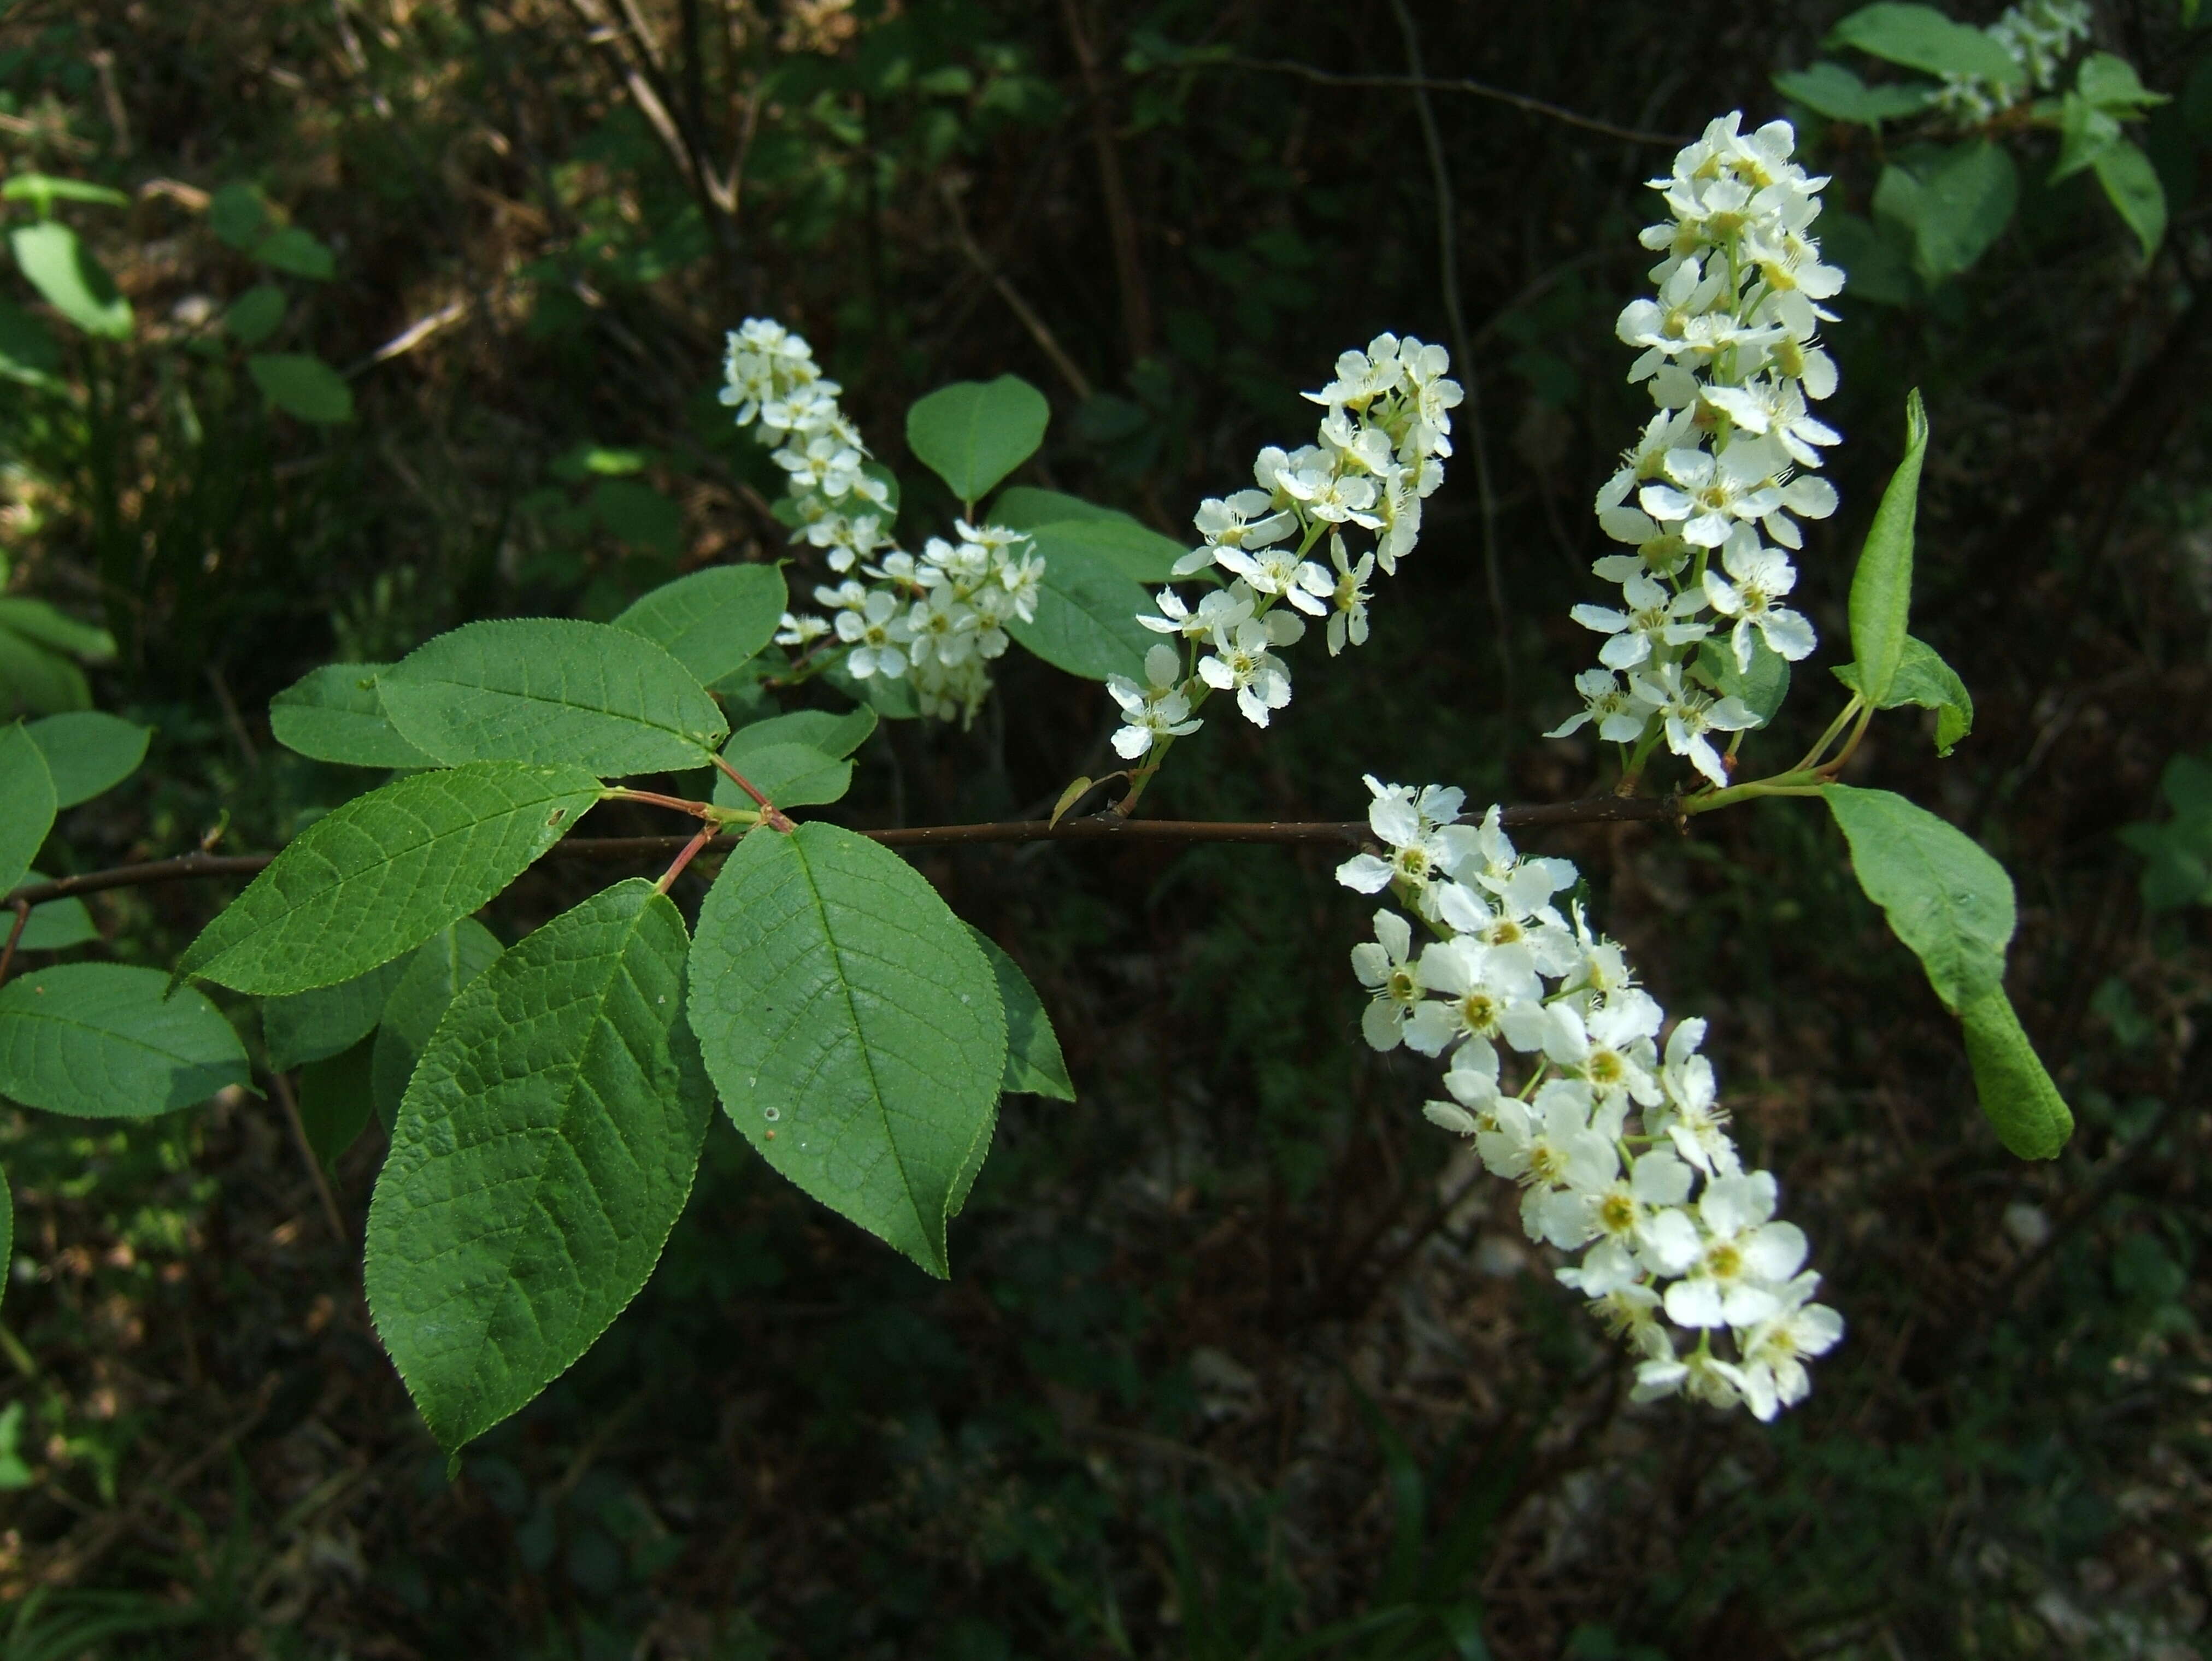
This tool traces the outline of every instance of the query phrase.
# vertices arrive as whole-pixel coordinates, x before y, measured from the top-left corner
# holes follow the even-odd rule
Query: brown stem
[[[714,839],[716,832],[712,823],[705,825],[685,843],[669,868],[655,885],[659,894],[666,894],[677,879],[697,854]]]
[[[1076,0],[1061,0],[1061,17],[1078,64],[1090,108],[1091,130],[1121,295],[1123,324],[1129,359],[1133,364],[1152,356],[1152,341],[1149,294],[1134,217],[1129,203],[1109,106],[1097,55],[1084,27]]]
[[[1126,820],[1109,813],[1052,824],[1043,819],[865,831],[860,834],[888,847],[1060,842],[1231,843],[1357,846],[1371,839],[1366,821],[1192,821]],[[71,895],[168,882],[258,873],[276,855],[220,856],[191,854],[171,859],[146,862],[26,885],[0,897],[0,905],[27,907]],[[1606,796],[1556,803],[1513,806],[1502,809],[1501,822],[1508,829],[1589,823],[1679,822],[1681,811],[1674,798]],[[548,851],[548,858],[642,861],[675,855],[693,838],[672,835],[568,839]],[[701,851],[727,851],[741,838],[726,833],[709,839]]]
[[[272,1070],[268,1076],[287,1117],[295,1143],[307,1168],[325,1215],[340,1246],[350,1246],[350,1236],[319,1160],[308,1138],[292,1087],[283,1073]]]
[[[714,765],[756,803],[763,815],[763,821],[772,828],[787,834],[793,831],[796,827],[766,796],[723,757],[717,754],[713,758]]]
[[[1469,79],[1337,74],[1296,62],[1233,57],[1216,60],[1224,65],[1245,70],[1289,75],[1322,85],[1461,92],[1491,100],[1570,125],[1634,143],[1676,148],[1692,142],[1687,136],[1655,132],[1620,126],[1598,118],[1586,117],[1559,106]]]
[[[11,902],[15,916],[3,948],[0,948],[0,983],[4,983],[19,941],[27,925],[32,906],[28,900],[16,898]]]

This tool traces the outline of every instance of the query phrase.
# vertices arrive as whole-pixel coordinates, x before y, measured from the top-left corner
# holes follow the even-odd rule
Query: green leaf
[[[0,689],[9,700],[41,713],[88,708],[92,701],[84,674],[72,663],[0,625]]]
[[[2052,1159],[2061,1152],[2074,1130],[2073,1117],[2024,1032],[2008,998],[2000,986],[1980,995],[1959,1010],[1982,1111],[2008,1151],[2023,1159]]]
[[[906,423],[907,440],[915,456],[939,476],[964,505],[977,502],[1040,446],[1049,420],[1049,405],[1042,394],[1019,377],[1003,375],[988,383],[959,382],[929,394],[909,408]]]
[[[21,723],[0,728],[0,894],[5,894],[22,882],[53,824],[57,811],[57,793],[42,751]]]
[[[14,1227],[12,1190],[4,1167],[0,1167],[0,1298],[3,1298],[7,1282],[12,1279]]]
[[[1990,140],[1982,139],[1953,147],[1920,180],[1920,208],[1915,225],[1916,259],[1922,275],[1932,282],[1967,270],[1978,260],[2009,222],[2018,197],[2018,171],[2008,152]]]
[[[377,678],[382,706],[404,738],[447,763],[492,760],[570,763],[605,777],[707,766],[728,728],[719,709],[696,678],[661,646],[627,629],[574,620],[526,618],[476,622],[432,639]]]
[[[131,198],[123,191],[83,180],[27,172],[13,174],[0,188],[0,199],[31,203],[42,215],[50,211],[50,203],[58,200],[98,205],[128,208]]]
[[[410,775],[347,802],[308,827],[188,947],[175,972],[266,997],[336,985],[392,960],[484,905],[563,835],[600,796],[598,780],[580,768],[479,761],[448,770]]]
[[[0,1094],[26,1106],[76,1117],[144,1118],[191,1106],[249,1077],[247,1059],[236,1032],[204,997],[189,987],[166,996],[167,979],[158,969],[82,962],[21,974],[0,989]]]
[[[388,768],[435,767],[439,761],[402,737],[384,709],[376,679],[392,666],[380,664],[334,664],[314,670],[271,700],[269,711],[271,732],[278,742],[298,754],[337,764]]]
[[[260,1009],[268,1067],[281,1072],[335,1056],[356,1046],[375,1031],[390,998],[413,960],[402,956],[338,985],[264,1000]]]
[[[353,397],[344,379],[329,365],[310,354],[254,355],[246,361],[249,373],[270,404],[302,421],[314,424],[335,425],[350,421],[354,412]]]
[[[279,328],[287,311],[287,299],[283,288],[264,282],[248,289],[228,307],[223,317],[223,325],[231,335],[249,348],[259,345]]]
[[[1140,523],[1127,512],[1099,505],[1065,493],[1028,486],[1011,486],[1000,493],[991,504],[988,518],[992,524],[1018,530],[1034,530],[1044,524],[1076,520],[1137,524]]]
[[[98,664],[112,660],[116,654],[116,641],[106,629],[78,621],[43,602],[18,598],[0,598],[0,626],[55,651],[69,653]]]
[[[1091,554],[1064,546],[1048,561],[1041,582],[1035,620],[1007,619],[1006,631],[1030,652],[1070,673],[1100,682],[1116,673],[1143,683],[1145,654],[1159,638],[1136,621],[1137,615],[1154,609],[1151,597],[1130,577]]]
[[[2161,791],[2172,809],[2172,816],[2163,823],[2139,822],[2123,827],[2118,834],[2122,840],[2147,861],[2139,882],[2146,909],[2154,912],[2191,905],[2212,905],[2212,767],[2191,756],[2179,755],[2170,758],[2161,779]]]
[[[873,709],[864,706],[840,716],[810,711],[772,718],[738,730],[723,751],[724,758],[780,807],[819,805],[840,800],[849,787],[853,765],[844,759],[873,731],[878,719]],[[714,799],[718,805],[750,808],[753,801],[728,778],[717,773]]]
[[[257,191],[243,182],[234,182],[216,190],[210,201],[209,223],[217,238],[230,246],[243,252],[251,252],[271,221],[268,209]]]
[[[108,273],[81,243],[71,227],[54,220],[15,227],[9,234],[10,246],[19,269],[46,300],[76,327],[93,336],[119,340],[130,336],[133,318],[130,302],[118,294]]]
[[[2006,88],[2023,86],[2027,71],[2001,45],[1984,32],[1955,21],[1931,6],[1885,2],[1860,8],[1838,21],[1830,32],[1830,42],[1854,47],[1878,58],[1937,76],[1970,76]]]
[[[892,1245],[935,1276],[945,1276],[945,1222],[958,1179],[991,1124],[1005,1065],[1006,1030],[994,974],[973,938],[927,882],[896,855],[849,830],[811,821],[792,834],[750,834],[726,862],[702,908],[692,960],[690,1019],[730,1118],[772,1166],[811,1196]]]
[[[369,1213],[363,1281],[375,1325],[428,1426],[443,1448],[454,1450],[525,1405],[587,1349],[647,1281],[690,1191],[714,1099],[684,1018],[686,941],[680,915],[647,880],[634,879],[605,890],[548,924],[505,955],[454,1000],[409,1086]]]
[[[2132,143],[2121,140],[2100,153],[2091,165],[2110,202],[2137,239],[2146,262],[2154,255],[2166,233],[2168,214],[2164,191],[2153,165],[2143,151]]]
[[[775,566],[753,564],[712,567],[690,573],[647,592],[615,619],[613,626],[641,635],[661,646],[703,684],[709,686],[738,670],[770,643],[789,601],[783,573]]]
[[[100,712],[77,712],[51,716],[30,724],[26,731],[45,756],[60,809],[72,807],[105,792],[136,772],[144,757],[152,730]]]
[[[1884,709],[1915,706],[1936,711],[1936,749],[1940,756],[1948,756],[1957,743],[1972,730],[1973,703],[1962,681],[1932,648],[1909,634],[1887,694],[1875,707]],[[1853,663],[1834,669],[1837,678],[1855,692],[1863,691],[1858,665]]]
[[[1704,678],[1723,695],[1737,697],[1757,715],[1761,727],[1770,721],[1787,697],[1791,678],[1790,664],[1766,645],[1763,637],[1753,634],[1753,659],[1749,671],[1739,670],[1732,643],[1725,638],[1706,640],[1699,643],[1698,665]]]
[[[1907,394],[1905,452],[1888,483],[1869,530],[1854,575],[1849,599],[1850,633],[1861,679],[1860,691],[1875,707],[1882,707],[1903,658],[1910,614],[1918,488],[1929,434],[1925,410],[1917,389]]]
[[[74,897],[64,897],[32,907],[19,941],[19,949],[27,951],[58,951],[100,938],[84,901]],[[25,872],[25,882],[38,882],[47,879],[36,869]],[[0,913],[0,931],[13,925]]]
[[[1937,88],[1927,84],[1888,84],[1870,86],[1844,65],[1823,59],[1802,70],[1774,74],[1772,82],[1784,94],[1821,116],[1869,126],[1920,112],[1930,104]]]
[[[388,1133],[393,1128],[400,1105],[419,1060],[453,998],[502,955],[503,947],[489,931],[473,918],[465,918],[437,934],[405,960],[405,970],[386,1003],[374,1044],[372,1059],[372,1095],[376,1113]]]
[[[992,968],[1000,993],[1007,1028],[1007,1054],[1000,1088],[1004,1092],[1032,1094],[1072,1102],[1078,1100],[1062,1053],[1043,1004],[1019,966],[996,942],[970,924],[970,932]]]
[[[343,1052],[307,1064],[301,1070],[297,1088],[297,1104],[304,1135],[315,1157],[326,1167],[331,1167],[363,1132],[372,1110],[372,1044],[364,1039]]]
[[[1145,584],[1165,582],[1172,577],[1172,567],[1190,550],[1182,544],[1134,522],[1110,518],[1057,521],[1036,527],[1031,533],[1036,551],[1045,558],[1048,571],[1055,560],[1072,555],[1107,566],[1133,581]]]
[[[2097,106],[2124,112],[2140,112],[2170,101],[2167,95],[2150,91],[2143,86],[2135,68],[2128,60],[2110,52],[2098,52],[2085,57],[2075,73],[2075,92]]]
[[[256,243],[252,251],[254,258],[279,270],[315,281],[328,281],[335,275],[335,262],[331,250],[311,233],[295,226],[271,230]]]
[[[2123,132],[2118,119],[2076,94],[2069,92],[2060,102],[2061,151],[2047,180],[2054,185],[2093,165],[2098,155],[2120,140]]]
[[[0,300],[0,374],[30,385],[58,386],[52,373],[60,365],[59,345],[41,321],[11,302]]]
[[[2013,885],[2002,866],[1968,836],[1937,816],[1892,792],[1830,784],[1821,792],[1850,845],[1852,865],[1863,890],[1886,913],[1893,933],[1917,955],[1937,995],[1954,1013],[2002,985],[2006,947],[2016,926]]]

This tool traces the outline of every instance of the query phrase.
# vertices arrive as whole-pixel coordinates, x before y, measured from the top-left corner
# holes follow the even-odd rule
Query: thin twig
[[[350,1234],[319,1160],[307,1136],[295,1093],[288,1079],[283,1072],[272,1070],[268,1076],[287,1117],[296,1145],[306,1165],[333,1235],[341,1247],[350,1246]]]
[[[872,830],[859,833],[888,847],[1065,842],[1231,843],[1358,846],[1372,839],[1366,821],[1186,821],[1124,819],[1109,813],[1053,824],[1043,819]],[[33,906],[56,899],[135,886],[258,873],[277,856],[271,854],[214,856],[198,853],[112,868],[25,885],[0,897],[0,905]],[[1677,822],[1681,812],[1673,798],[1606,795],[1558,803],[1503,808],[1500,821],[1508,829],[1590,823]],[[643,860],[675,855],[692,839],[686,835],[570,838],[550,848],[546,858],[592,860]],[[742,839],[734,834],[714,837],[702,851],[726,851]]]
[[[959,203],[959,185],[949,177],[941,183],[941,191],[950,213],[956,235],[964,254],[979,274],[989,281],[1079,400],[1089,400],[1094,390],[1085,375],[1064,350],[1054,334],[988,257],[972,235]]]
[[[1463,395],[1463,410],[1474,462],[1486,584],[1493,623],[1493,641],[1508,711],[1514,706],[1515,675],[1497,533],[1497,503],[1480,404],[1480,381],[1460,296],[1454,192],[1440,131],[1431,104],[1415,22],[1404,0],[1392,0],[1412,74],[1409,79],[1431,173],[1435,197],[1440,283]]]
[[[1097,55],[1085,29],[1076,0],[1060,0],[1062,21],[1078,64],[1089,106],[1091,132],[1121,294],[1123,325],[1130,362],[1133,365],[1152,355],[1152,330],[1150,300],[1135,217],[1130,205],[1112,118]]]
[[[3,948],[0,948],[0,985],[4,983],[20,939],[26,928],[32,907],[31,901],[18,897],[11,902],[15,914],[14,923],[10,928]]]
[[[1635,143],[1675,148],[1692,142],[1688,136],[1667,134],[1621,126],[1540,100],[1466,78],[1437,79],[1423,76],[1341,75],[1291,61],[1229,57],[1216,61],[1231,67],[1294,76],[1319,84],[1464,93],[1495,101],[1573,126]]]

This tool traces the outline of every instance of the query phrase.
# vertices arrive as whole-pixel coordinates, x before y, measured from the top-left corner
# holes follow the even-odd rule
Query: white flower
[[[1777,1185],[1771,1173],[1760,1172],[1715,1179],[1705,1187],[1696,1210],[1704,1236],[1696,1258],[1687,1265],[1685,1276],[1668,1288],[1663,1301],[1669,1318],[1686,1328],[1748,1327],[1774,1316],[1783,1307],[1775,1288],[1797,1274],[1808,1249],[1802,1232],[1791,1223],[1771,1222],[1777,1201]]]
[[[1407,955],[1411,945],[1411,926],[1395,912],[1384,910],[1376,912],[1374,920],[1375,942],[1358,943],[1352,949],[1352,961],[1355,975],[1373,994],[1362,1021],[1363,1035],[1372,1048],[1387,1052],[1401,1044],[1405,1021],[1421,998],[1421,990]]]
[[[1407,1046],[1422,1053],[1435,1056],[1462,1039],[1473,1039],[1484,1049],[1504,1035],[1509,1023],[1517,1024],[1522,1012],[1540,1008],[1543,990],[1527,954],[1489,947],[1471,936],[1429,944],[1421,955],[1417,976],[1425,990],[1443,995],[1421,1003],[1408,1021]]]
[[[1140,688],[1130,678],[1117,675],[1109,677],[1107,689],[1122,710],[1126,724],[1114,734],[1114,748],[1124,759],[1135,760],[1148,752],[1158,739],[1182,736],[1198,730],[1203,723],[1191,718],[1189,700],[1181,688],[1180,666],[1175,649],[1165,645],[1152,646],[1145,661],[1148,685]]]
[[[1630,1097],[1641,1106],[1656,1106],[1663,1100],[1657,1075],[1658,1061],[1654,1039],[1663,1015],[1656,1002],[1640,990],[1631,989],[1613,994],[1585,1016],[1570,1001],[1552,1003],[1547,1012],[1550,1025],[1544,1052],[1557,1064],[1587,1081],[1597,1102],[1612,1105]]]
[[[1327,594],[1329,609],[1327,639],[1328,654],[1337,657],[1346,645],[1363,646],[1369,637],[1367,582],[1372,578],[1376,555],[1371,552],[1363,555],[1356,565],[1350,563],[1340,534],[1331,537],[1330,555],[1335,574]]]
[[[1612,670],[1631,669],[1650,659],[1659,649],[1686,644],[1705,637],[1710,626],[1690,620],[1706,603],[1696,590],[1673,596],[1663,585],[1639,570],[1630,573],[1624,585],[1624,597],[1632,609],[1628,612],[1586,603],[1572,607],[1569,615],[1582,626],[1610,636],[1600,651],[1601,664]]]
[[[1808,468],[1819,468],[1823,459],[1817,446],[1838,444],[1841,435],[1809,414],[1802,387],[1794,379],[1769,377],[1744,386],[1708,386],[1701,392],[1706,403],[1721,410],[1746,432],[1771,437],[1796,464]]]
[[[1462,856],[1462,844],[1446,830],[1458,819],[1464,797],[1459,791],[1431,785],[1417,794],[1408,786],[1383,784],[1370,774],[1364,780],[1372,797],[1368,816],[1370,831],[1390,852],[1388,860],[1364,852],[1341,864],[1335,874],[1339,883],[1361,893],[1377,893],[1395,883],[1408,900],[1425,910],[1431,887],[1450,873]]]
[[[1695,1052],[1707,1029],[1702,1018],[1680,1021],[1668,1040],[1661,1075],[1662,1087],[1668,1100],[1665,1112],[1656,1117],[1650,1128],[1664,1131],[1681,1156],[1707,1176],[1735,1174],[1740,1169],[1739,1154],[1726,1131],[1729,1115],[1718,1105],[1716,1081],[1709,1058]]]
[[[1240,583],[1227,588],[1206,591],[1194,611],[1173,589],[1162,589],[1156,597],[1161,611],[1158,615],[1139,615],[1135,621],[1154,632],[1205,640],[1222,630],[1232,629],[1253,614],[1253,601],[1250,591]]]
[[[912,635],[896,600],[890,592],[879,590],[866,594],[859,608],[841,609],[835,617],[837,637],[854,646],[847,658],[847,668],[855,679],[866,679],[878,674],[893,680],[906,674],[908,660],[905,648]]]
[[[789,647],[803,647],[830,632],[831,627],[827,620],[812,615],[801,615],[786,611],[780,619],[774,643]]]
[[[1648,712],[1637,707],[1632,693],[1614,670],[1601,667],[1584,670],[1576,676],[1575,688],[1584,701],[1584,707],[1545,734],[1546,737],[1565,737],[1592,721],[1597,722],[1599,736],[1607,742],[1629,743],[1640,737],[1648,719]]]
[[[1680,535],[1692,545],[1711,549],[1721,546],[1735,524],[1767,519],[1784,505],[1784,493],[1772,481],[1778,462],[1777,452],[1760,440],[1735,441],[1718,458],[1701,450],[1676,449],[1665,457],[1665,472],[1672,484],[1647,484],[1638,496],[1642,509],[1656,521],[1681,524]]]
[[[1313,617],[1325,615],[1329,607],[1325,597],[1333,592],[1335,582],[1323,567],[1310,561],[1303,561],[1295,549],[1281,547],[1266,548],[1254,554],[1226,547],[1215,551],[1214,562],[1245,579],[1256,594],[1279,596]]]
[[[1739,526],[1724,546],[1721,560],[1727,577],[1708,567],[1704,576],[1704,592],[1717,612],[1736,620],[1732,633],[1733,650],[1740,671],[1748,671],[1753,657],[1752,633],[1755,628],[1772,651],[1790,662],[1801,660],[1811,652],[1816,642],[1812,625],[1801,613],[1773,603],[1794,588],[1797,574],[1785,554],[1763,547],[1749,527]]]
[[[1796,1404],[1809,1393],[1810,1384],[1802,1360],[1824,1355],[1841,1338],[1844,1326],[1841,1317],[1832,1307],[1808,1302],[1820,1277],[1810,1270],[1796,1276],[1778,1292],[1779,1309],[1739,1336],[1742,1360],[1736,1381],[1753,1414],[1764,1422],[1772,1420],[1780,1407]]]
[[[1719,755],[1705,735],[1711,730],[1737,731],[1758,726],[1759,718],[1739,700],[1732,696],[1717,699],[1684,683],[1679,663],[1656,665],[1632,677],[1635,696],[1660,712],[1671,752],[1686,758],[1717,787],[1725,787],[1729,777]]]
[[[1235,690],[1238,710],[1256,726],[1267,726],[1273,711],[1286,706],[1292,694],[1287,668],[1268,648],[1276,643],[1268,624],[1273,620],[1246,617],[1231,628],[1217,627],[1212,637],[1213,653],[1199,661],[1200,677],[1216,690]]]

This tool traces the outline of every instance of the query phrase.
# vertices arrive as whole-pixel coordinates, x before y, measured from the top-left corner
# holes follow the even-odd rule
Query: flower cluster
[[[816,587],[813,597],[828,615],[785,613],[775,642],[799,652],[843,649],[845,667],[855,679],[907,679],[924,715],[971,720],[992,685],[985,665],[1008,649],[1007,620],[1033,620],[1044,561],[1030,551],[1027,535],[1001,527],[957,524],[957,541],[931,537],[919,557],[896,549],[890,533],[892,513],[887,476],[870,473],[860,433],[838,407],[839,384],[823,377],[807,342],[770,320],[753,318],[728,336],[722,403],[734,406],[739,427],[755,427],[789,478],[794,539],[822,549],[841,583]]]
[[[1635,550],[1600,558],[1594,571],[1622,591],[1619,606],[1577,605],[1573,619],[1605,637],[1597,666],[1576,679],[1585,706],[1552,733],[1561,737],[1592,722],[1603,739],[1649,748],[1661,739],[1718,786],[1728,770],[1710,735],[1747,730],[1761,718],[1736,694],[1762,646],[1786,661],[1804,658],[1816,642],[1810,622],[1783,603],[1797,580],[1790,555],[1803,544],[1799,519],[1828,518],[1838,505],[1834,488],[1815,471],[1840,434],[1811,414],[1810,405],[1834,392],[1838,372],[1816,336],[1845,274],[1823,261],[1810,230],[1826,182],[1791,161],[1796,134],[1784,120],[1741,134],[1740,113],[1729,113],[1677,155],[1670,176],[1655,181],[1671,217],[1643,231],[1642,244],[1663,257],[1650,274],[1658,291],[1626,306],[1615,326],[1620,339],[1640,350],[1627,378],[1649,387],[1659,410],[1595,499],[1597,520],[1607,536]]]
[[[2025,85],[2002,86],[1972,75],[1946,74],[1936,106],[1960,124],[1977,126],[2031,95],[2051,89],[2075,42],[2090,39],[2093,10],[2087,0],[2025,0],[2008,9],[1985,32],[2019,64],[2027,78]]]
[[[1383,785],[1370,776],[1370,826],[1388,855],[1360,854],[1339,869],[1338,881],[1363,894],[1389,892],[1432,937],[1416,952],[1413,924],[1396,910],[1377,911],[1373,940],[1353,948],[1352,968],[1370,995],[1362,1028],[1370,1046],[1449,1057],[1443,1099],[1425,1105],[1429,1120],[1471,1141],[1482,1165],[1523,1186],[1521,1218],[1529,1237],[1582,1258],[1557,1271],[1638,1355],[1637,1399],[1683,1393],[1718,1406],[1744,1405],[1764,1421],[1809,1392],[1805,1361],[1830,1349],[1844,1331],[1838,1312],[1811,1300],[1820,1276],[1804,1269],[1808,1242],[1795,1224],[1775,1220],[1778,1186],[1770,1172],[1744,1170],[1702,1044],[1703,1020],[1677,1021],[1661,1048],[1665,1012],[1635,981],[1620,947],[1593,932],[1579,905],[1563,918],[1554,901],[1578,881],[1571,863],[1518,855],[1492,807],[1477,824],[1462,822],[1460,790]]]
[[[1369,585],[1377,570],[1390,576],[1419,540],[1423,501],[1439,487],[1450,448],[1451,411],[1462,399],[1443,348],[1386,333],[1338,358],[1334,380],[1304,397],[1327,409],[1315,442],[1288,452],[1273,446],[1261,451],[1254,467],[1255,487],[1202,503],[1194,520],[1201,545],[1172,567],[1175,577],[1226,579],[1192,604],[1171,587],[1158,593],[1158,613],[1137,619],[1146,627],[1184,644],[1148,654],[1146,686],[1119,676],[1108,684],[1125,721],[1113,739],[1118,754],[1132,761],[1201,724],[1194,712],[1213,692],[1234,693],[1239,712],[1260,727],[1291,699],[1291,675],[1277,651],[1303,639],[1310,620],[1324,622],[1329,655],[1367,640]],[[1374,544],[1353,559],[1346,537],[1364,532]],[[1311,556],[1326,536],[1328,563]]]

